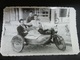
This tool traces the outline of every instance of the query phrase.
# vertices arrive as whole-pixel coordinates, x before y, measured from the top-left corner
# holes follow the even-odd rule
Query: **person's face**
[[[34,20],[37,20],[38,17],[36,16],[34,16]]]
[[[29,16],[32,16],[32,13],[29,13]]]
[[[20,21],[22,22],[19,24],[23,25],[24,23],[24,21]]]

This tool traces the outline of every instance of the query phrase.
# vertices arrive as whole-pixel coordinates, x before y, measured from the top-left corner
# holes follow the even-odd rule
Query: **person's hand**
[[[28,33],[28,31],[23,32],[26,33]]]

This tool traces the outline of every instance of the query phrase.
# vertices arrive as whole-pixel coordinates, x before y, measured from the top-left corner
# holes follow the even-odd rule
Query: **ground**
[[[23,52],[18,53],[12,50],[11,44],[11,40],[13,36],[9,35],[4,35],[4,37],[2,41],[2,45],[1,48],[2,54],[7,55],[7,54],[10,55],[20,54],[18,55],[22,54],[20,55],[24,54],[23,55],[27,54],[25,55],[29,54],[33,54],[37,53],[35,54],[41,53],[39,54],[46,53],[44,54],[48,53],[52,53],[50,54],[55,53],[71,53],[72,51],[72,46],[68,45],[66,46],[66,50],[64,51],[59,50],[55,45],[56,44],[53,44],[45,46],[42,46],[38,45],[40,46],[35,46],[31,45],[29,46],[25,45],[23,50],[21,51]]]
[[[19,23],[15,21],[9,24],[6,24],[5,27],[6,29],[3,33],[5,32],[5,34],[4,34],[2,39],[1,40],[1,53],[5,55],[16,55],[14,54],[19,55],[31,55],[32,53],[32,55],[36,54],[40,54],[45,53],[43,54],[51,53],[49,54],[58,53],[69,53],[74,52],[72,50],[72,46],[68,44],[66,46],[66,50],[64,51],[59,50],[55,45],[56,44],[52,44],[47,46],[39,46],[41,45],[37,46],[32,46],[34,45],[28,46],[24,46],[24,48],[21,53],[17,53],[12,50],[11,44],[11,40],[13,36],[17,34],[16,27],[17,29],[18,24]],[[68,41],[72,41],[70,39],[70,35],[69,37],[65,37],[65,35],[62,35],[62,36],[67,44]],[[60,27],[59,32],[60,30],[60,36],[63,31],[63,34],[66,34],[64,33],[65,31],[64,29],[64,32],[62,28],[64,27]],[[70,44],[71,44],[71,43],[70,42]]]

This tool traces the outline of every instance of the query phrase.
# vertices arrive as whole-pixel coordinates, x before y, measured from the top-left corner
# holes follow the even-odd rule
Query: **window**
[[[44,20],[48,21],[47,20],[49,21],[50,19],[50,9],[42,8],[36,8],[36,13],[39,17],[39,19]]]
[[[60,9],[60,17],[66,17],[67,13],[67,9]]]
[[[64,24],[65,23],[69,23],[70,11],[70,9],[57,9],[55,15],[55,22],[56,24],[63,23]]]

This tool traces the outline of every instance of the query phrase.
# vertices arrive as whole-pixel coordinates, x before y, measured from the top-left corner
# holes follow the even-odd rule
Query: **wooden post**
[[[22,10],[23,9],[19,8],[19,20],[22,19],[23,19],[23,15]]]
[[[51,9],[51,23],[54,24],[55,23],[54,19],[55,21],[55,13],[56,9]]]
[[[18,19],[18,12],[17,8],[15,9],[16,15],[15,13],[16,17],[15,15],[16,18],[16,22]]]

